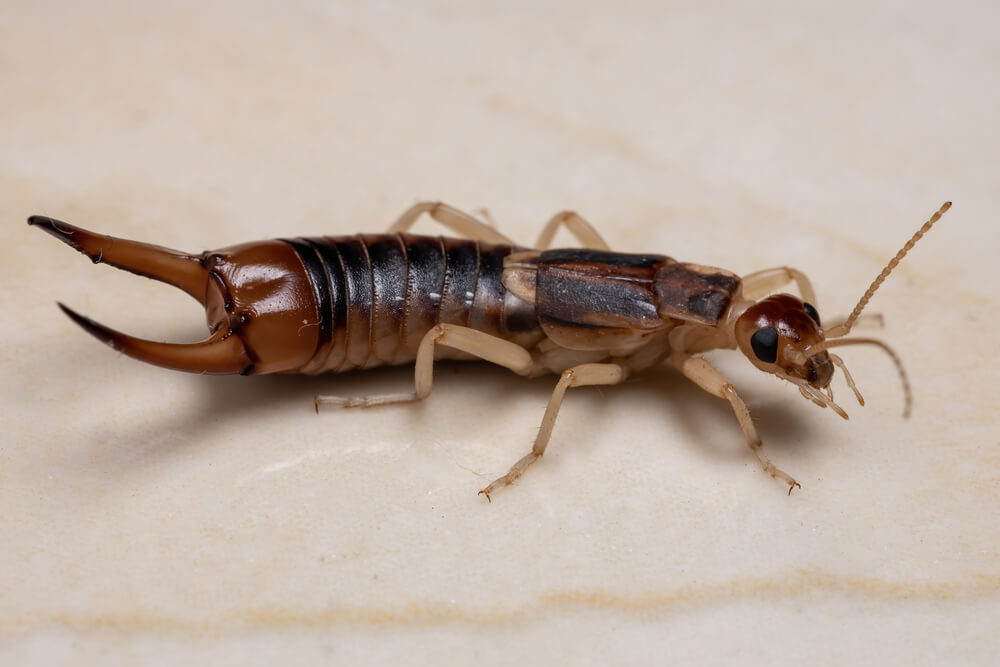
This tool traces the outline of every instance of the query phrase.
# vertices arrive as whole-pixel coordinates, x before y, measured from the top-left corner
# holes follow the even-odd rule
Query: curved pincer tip
[[[36,226],[79,251],[85,252],[78,243],[74,241],[74,234],[78,229],[67,223],[46,216],[35,215],[28,217],[27,222],[29,226]]]
[[[240,337],[222,328],[203,342],[184,344],[161,343],[135,338],[109,328],[74,311],[62,303],[57,303],[61,310],[71,319],[89,333],[113,348],[133,358],[166,368],[196,373],[225,374],[239,373],[248,375],[253,369],[253,364]]]
[[[123,351],[122,347],[118,343],[117,332],[94,321],[76,312],[61,302],[57,302],[58,307],[75,323],[102,342],[119,351]]]
[[[29,225],[38,227],[87,256],[96,263],[103,263],[178,287],[205,305],[209,271],[202,265],[201,258],[159,246],[98,234],[50,217],[36,215],[28,218]]]

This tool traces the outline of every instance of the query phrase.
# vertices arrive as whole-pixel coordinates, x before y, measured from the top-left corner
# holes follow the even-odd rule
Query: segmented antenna
[[[892,271],[921,238],[941,217],[953,204],[949,201],[944,203],[932,217],[919,228],[881,272],[868,288],[844,323],[835,326],[825,333],[827,338],[835,338],[843,336],[850,332],[853,325],[867,305],[873,295]]]

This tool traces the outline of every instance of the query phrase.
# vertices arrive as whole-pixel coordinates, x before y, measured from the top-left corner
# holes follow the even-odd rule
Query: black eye
[[[803,306],[806,313],[811,319],[813,319],[817,326],[821,326],[820,318],[818,312],[813,305],[807,302],[803,302]]]
[[[752,349],[759,360],[768,363],[776,362],[778,343],[778,332],[773,327],[766,327],[758,330],[753,334],[750,341]]]

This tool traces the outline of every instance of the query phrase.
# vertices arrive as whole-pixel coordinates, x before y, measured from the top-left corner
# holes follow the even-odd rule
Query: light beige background
[[[2,427],[0,431],[0,663],[37,664],[394,662],[434,664],[589,663],[990,663],[1000,651],[1000,451],[996,394],[1000,100],[996,2],[711,4],[699,2],[485,3],[104,3],[87,8],[67,3],[6,0],[0,8],[0,213],[2,217]],[[872,301],[914,380],[915,417],[900,419],[901,393],[890,362],[873,349],[843,352],[869,401],[861,410],[837,380],[849,423],[806,403],[792,387],[757,373],[735,353],[715,355],[747,398],[772,457],[803,483],[792,497],[757,468],[727,407],[665,368],[614,388],[571,392],[546,458],[490,505],[474,493],[528,449],[554,380],[527,381],[483,365],[445,365],[431,399],[421,406],[314,415],[311,396],[401,390],[412,380],[404,369],[341,377],[209,378],[164,371],[122,357],[83,333],[55,309],[55,299],[132,334],[181,341],[204,336],[200,307],[179,291],[96,265],[23,223],[30,213],[48,214],[103,232],[196,251],[256,238],[379,231],[413,201],[430,198],[489,211],[505,232],[528,243],[548,216],[564,207],[580,210],[621,250],[654,251],[743,273],[790,262],[813,276],[826,317],[845,313],[901,243],[947,198],[956,205]]]

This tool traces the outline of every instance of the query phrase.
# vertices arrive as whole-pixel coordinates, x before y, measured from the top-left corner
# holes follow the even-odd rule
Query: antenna
[[[869,287],[846,320],[841,324],[836,325],[826,332],[826,338],[838,338],[849,333],[853,325],[867,305],[873,295],[892,271],[921,238],[944,214],[953,204],[949,201],[944,203],[932,217],[920,227],[885,267]]]

